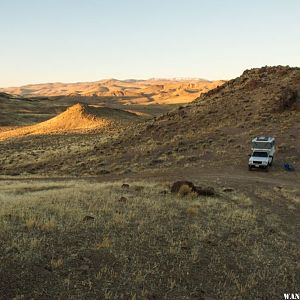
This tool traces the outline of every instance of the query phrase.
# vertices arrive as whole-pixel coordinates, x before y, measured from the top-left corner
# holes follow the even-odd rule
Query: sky
[[[270,65],[281,65],[300,66],[300,0],[294,0],[123,0],[0,0],[0,87],[17,86],[32,83],[94,81],[107,78],[130,79],[189,77],[205,78],[210,80],[229,79],[239,76],[245,69]]]

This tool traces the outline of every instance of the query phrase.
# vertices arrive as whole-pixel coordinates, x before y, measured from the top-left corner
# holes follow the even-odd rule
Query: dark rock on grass
[[[129,200],[125,197],[124,196],[120,197],[118,201],[122,203],[124,203],[128,201]]]
[[[163,190],[159,192],[161,195],[165,195],[169,193],[168,192],[167,190]]]
[[[171,193],[179,193],[179,192],[182,187],[183,186],[187,186],[191,188],[193,190],[195,187],[193,183],[189,181],[178,181],[174,182],[171,188]]]
[[[157,164],[161,164],[165,161],[161,159],[154,159],[149,163],[150,166],[159,165]]]
[[[213,187],[204,187],[206,188],[200,187],[195,187],[193,191],[194,192],[199,196],[215,196],[216,194],[216,193]]]
[[[93,221],[95,218],[91,216],[88,215],[84,217],[83,220],[85,222],[89,221]]]
[[[189,194],[194,193],[198,196],[215,196],[216,194],[215,189],[212,187],[205,187],[195,186],[192,182],[188,181],[176,181],[178,182],[174,182],[171,188],[171,193],[178,193],[184,196],[188,195]]]
[[[47,265],[43,268],[46,270],[50,272],[54,271],[53,270],[51,266]]]
[[[283,187],[281,186],[276,186],[274,189],[277,191],[279,191],[283,189]]]
[[[102,169],[98,171],[97,174],[98,175],[103,175],[108,174],[111,172],[105,169]]]
[[[187,157],[187,161],[190,162],[195,162],[200,158],[196,156],[189,156],[191,157]]]
[[[227,187],[225,188],[223,188],[223,192],[232,192],[235,190],[233,188]]]
[[[121,187],[123,189],[129,189],[130,185],[129,187],[129,184],[123,183]]]

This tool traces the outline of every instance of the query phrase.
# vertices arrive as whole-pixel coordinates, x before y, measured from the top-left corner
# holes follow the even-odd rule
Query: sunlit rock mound
[[[85,104],[75,104],[59,115],[46,121],[30,126],[21,127],[0,133],[0,141],[9,138],[30,135],[59,133],[78,132],[83,132],[110,127],[114,125],[117,126],[123,123],[127,123],[136,121],[140,118],[136,114],[122,110],[105,107],[92,107]]]

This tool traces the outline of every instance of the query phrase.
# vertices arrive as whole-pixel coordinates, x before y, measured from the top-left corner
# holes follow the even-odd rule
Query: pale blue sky
[[[240,75],[244,69],[268,65],[283,65],[300,66],[300,0],[183,0],[35,0],[0,0],[0,87],[13,86],[27,83],[92,81],[107,78],[116,78],[120,79],[133,78],[145,79],[153,77],[198,77],[212,79],[228,79]]]

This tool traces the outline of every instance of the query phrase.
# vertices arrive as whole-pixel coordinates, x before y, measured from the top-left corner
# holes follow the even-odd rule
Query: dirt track
[[[167,170],[157,170],[146,172],[133,173],[125,175],[114,175],[92,176],[74,177],[70,176],[58,177],[38,177],[34,176],[30,177],[24,177],[0,176],[0,181],[79,181],[95,181],[99,182],[122,181],[138,181],[145,180],[171,182],[177,180],[189,180],[200,183],[210,184],[214,184],[222,186],[231,186],[239,190],[248,191],[252,190],[256,187],[261,186],[272,187],[279,186],[289,188],[300,189],[300,177],[298,171],[292,172],[287,172],[270,169],[271,171],[267,172],[260,170],[254,170],[250,172],[246,168],[232,169],[213,169],[209,170],[196,167],[191,168],[182,168]]]

